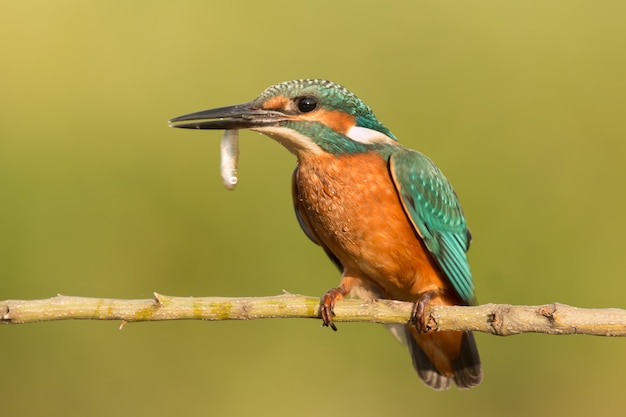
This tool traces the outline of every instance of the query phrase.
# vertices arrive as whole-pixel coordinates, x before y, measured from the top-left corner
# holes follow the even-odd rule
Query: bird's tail
[[[414,326],[405,326],[406,338],[416,371],[425,384],[437,390],[449,389],[453,380],[459,389],[469,389],[479,384],[482,380],[482,372],[480,359],[474,337],[471,332],[440,332],[418,333]]]

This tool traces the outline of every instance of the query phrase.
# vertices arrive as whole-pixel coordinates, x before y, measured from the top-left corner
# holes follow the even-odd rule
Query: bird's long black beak
[[[194,129],[217,129],[215,130],[244,129],[274,125],[280,121],[286,119],[285,114],[275,111],[264,110],[255,106],[253,102],[201,111],[180,116],[174,118],[169,121],[170,127]]]

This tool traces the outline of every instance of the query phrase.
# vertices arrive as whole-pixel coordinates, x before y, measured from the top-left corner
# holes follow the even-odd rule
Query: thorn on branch
[[[162,308],[164,304],[164,296],[156,292],[154,292],[153,295],[154,295],[154,299],[156,303],[156,307],[158,308]]]

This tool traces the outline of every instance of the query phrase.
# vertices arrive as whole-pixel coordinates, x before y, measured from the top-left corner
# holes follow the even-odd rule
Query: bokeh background
[[[361,97],[407,146],[423,151],[437,162],[457,189],[475,238],[470,257],[481,302],[536,304],[557,301],[584,307],[626,307],[624,275],[626,180],[626,4],[620,1],[418,2],[319,1],[313,2],[107,1],[3,1],[0,10],[0,299],[36,299],[61,294],[98,297],[149,298],[153,291],[180,296],[259,296],[290,292],[317,296],[340,281],[336,269],[299,229],[291,209],[290,176],[296,160],[279,145],[255,133],[241,133],[240,183],[234,193],[224,190],[219,175],[219,133],[168,129],[166,120],[179,114],[251,100],[268,85],[293,78],[322,77],[342,83]],[[256,415],[260,416],[381,415],[498,416],[620,414],[624,411],[625,340],[576,336],[523,335],[507,338],[477,335],[484,364],[485,382],[474,391],[437,393],[425,388],[413,372],[407,352],[380,325],[342,324],[336,334],[312,320],[269,320],[248,322],[183,322],[130,324],[120,332],[116,322],[58,322],[0,327],[0,414],[18,416]]]

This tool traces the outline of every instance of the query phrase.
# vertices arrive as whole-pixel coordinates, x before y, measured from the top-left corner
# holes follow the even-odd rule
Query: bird
[[[473,388],[482,382],[482,368],[474,336],[471,332],[455,331],[445,332],[429,331],[425,313],[429,305],[477,305],[475,291],[467,256],[472,238],[456,193],[439,168],[424,154],[401,145],[395,135],[376,118],[371,108],[342,85],[323,79],[299,79],[268,86],[254,101],[186,114],[169,120],[171,127],[191,129],[236,130],[245,129],[263,134],[278,142],[298,159],[292,178],[292,195],[296,218],[307,237],[322,248],[341,273],[340,285],[327,291],[320,300],[320,314],[323,325],[336,330],[333,319],[335,303],[345,297],[400,300],[414,303],[413,319],[408,324],[389,325],[391,332],[407,344],[418,376],[428,386],[436,390],[447,390],[454,382],[459,389]]]

